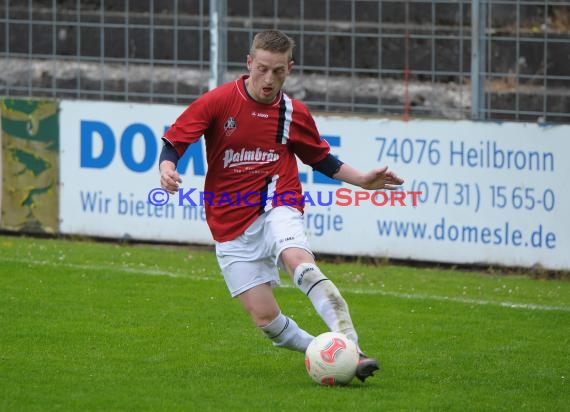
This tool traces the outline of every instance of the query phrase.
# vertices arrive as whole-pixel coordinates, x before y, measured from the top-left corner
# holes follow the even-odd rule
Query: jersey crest
[[[235,130],[237,127],[237,123],[234,117],[229,117],[226,121],[224,125],[225,134],[226,136],[230,136]]]

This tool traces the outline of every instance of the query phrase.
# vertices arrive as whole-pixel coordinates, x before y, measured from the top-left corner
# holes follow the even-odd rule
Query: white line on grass
[[[206,276],[200,276],[193,274],[181,274],[159,269],[149,268],[145,266],[106,265],[81,264],[77,264],[65,262],[57,262],[46,260],[26,260],[4,257],[0,257],[0,261],[40,266],[48,266],[56,268],[62,267],[81,270],[98,271],[104,272],[109,271],[114,271],[132,274],[141,274],[151,276],[165,276],[175,278],[186,278],[194,280],[215,280],[215,278]]]
[[[505,301],[506,302],[479,299],[456,297],[452,297],[421,294],[414,294],[395,292],[390,291],[353,289],[349,291],[358,294],[376,294],[406,299],[423,300],[428,300],[445,301],[461,303],[473,305],[490,305],[510,308],[549,311],[557,311],[570,312],[570,306],[565,306],[547,305],[528,303],[520,303]]]
[[[443,296],[423,294],[414,294],[397,292],[374,289],[357,289],[343,288],[341,292],[355,294],[388,296],[402,299],[419,300],[428,300],[460,303],[472,305],[489,306],[495,306],[516,309],[522,309],[542,311],[555,311],[570,312],[570,307],[563,305],[545,305],[541,304],[494,301],[490,300]],[[129,266],[76,264],[65,262],[57,262],[45,260],[27,260],[5,257],[0,257],[0,261],[7,262],[40,266],[62,267],[81,270],[98,271],[116,271],[131,274],[139,274],[151,276],[163,276],[175,278],[183,278],[201,281],[214,281],[221,280],[221,276],[202,276],[194,274],[182,274],[169,271],[141,266],[137,267]],[[286,288],[293,288],[293,285],[286,284],[282,284],[281,287]]]

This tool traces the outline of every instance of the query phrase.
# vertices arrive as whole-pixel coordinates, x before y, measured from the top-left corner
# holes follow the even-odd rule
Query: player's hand
[[[372,190],[394,190],[404,183],[404,180],[396,175],[393,171],[389,170],[387,166],[373,170],[365,174],[361,186],[363,189]]]
[[[168,191],[168,192],[172,194],[176,193],[179,188],[179,184],[182,183],[182,179],[178,173],[175,169],[175,165],[171,162],[167,161],[163,161],[160,166],[161,173],[160,178],[161,187]]]

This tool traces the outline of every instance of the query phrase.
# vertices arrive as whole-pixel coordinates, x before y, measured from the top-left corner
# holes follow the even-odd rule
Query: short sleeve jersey
[[[308,109],[304,104],[280,92],[272,104],[257,103],[248,93],[245,86],[246,75],[204,94],[192,103],[166,132],[163,139],[172,145],[181,157],[188,146],[204,136],[208,166],[204,190],[204,205],[206,209],[206,218],[214,240],[221,242],[231,240],[241,235],[258,216],[274,207],[288,205],[303,211],[301,183],[299,179],[296,156],[304,163],[311,165],[323,160],[330,152],[329,144],[321,139],[313,118]]]

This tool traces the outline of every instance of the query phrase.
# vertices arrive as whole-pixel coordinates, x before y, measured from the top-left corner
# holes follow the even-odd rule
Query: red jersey
[[[205,137],[208,168],[206,175],[204,191],[204,202],[207,222],[215,240],[221,242],[231,240],[241,235],[258,216],[274,207],[288,205],[303,211],[301,183],[299,179],[296,156],[304,163],[311,165],[324,159],[331,152],[328,143],[321,139],[312,116],[304,104],[280,91],[273,104],[262,104],[255,101],[248,93],[245,87],[245,80],[249,76],[245,75],[240,78],[206,93],[193,102],[178,118],[162,138],[172,144],[181,157],[189,145],[196,142],[201,136]]]

